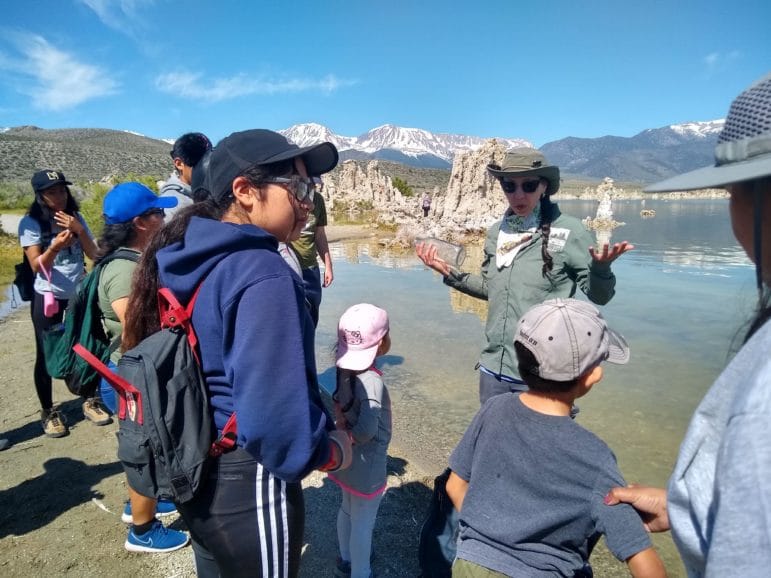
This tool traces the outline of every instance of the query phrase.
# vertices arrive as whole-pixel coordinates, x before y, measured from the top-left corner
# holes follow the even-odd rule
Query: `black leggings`
[[[197,577],[203,578],[268,577],[298,577],[303,539],[305,510],[301,484],[283,482],[266,470],[243,449],[239,448],[214,460],[205,482],[191,501],[177,507],[192,535]]]
[[[44,314],[42,294],[34,292],[34,296],[30,303],[31,318],[35,335],[36,355],[34,367],[34,382],[39,401],[43,410],[49,410],[53,407],[52,390],[52,380],[46,369],[43,345],[43,335],[46,330],[62,322],[64,314],[68,301],[57,299],[59,306],[59,311],[52,317],[46,317]]]

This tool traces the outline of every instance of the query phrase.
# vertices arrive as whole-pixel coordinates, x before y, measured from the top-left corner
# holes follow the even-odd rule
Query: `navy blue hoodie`
[[[170,288],[182,303],[187,303],[200,283],[201,288],[193,314],[193,326],[199,339],[203,372],[210,392],[216,427],[221,430],[234,409],[237,415],[238,444],[274,475],[289,482],[297,481],[329,460],[329,442],[326,431],[335,428],[324,409],[320,397],[315,364],[313,323],[306,309],[303,283],[279,254],[275,237],[254,225],[240,225],[193,217],[182,241],[161,249],[157,255],[161,285]]]

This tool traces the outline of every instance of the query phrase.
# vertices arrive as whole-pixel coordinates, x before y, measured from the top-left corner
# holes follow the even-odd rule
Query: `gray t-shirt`
[[[364,497],[377,495],[385,491],[387,450],[392,434],[392,420],[390,396],[379,372],[373,368],[356,375],[354,392],[347,387],[341,386],[336,396],[343,408],[351,402],[350,409],[344,413],[353,439],[353,461],[348,469],[335,472],[329,475],[342,489]]]
[[[469,482],[460,517],[458,557],[510,576],[573,576],[585,571],[591,550],[601,535],[605,535],[609,550],[620,560],[625,560],[652,545],[637,513],[629,505],[607,507],[602,500],[611,487],[626,485],[618,470],[614,454],[603,441],[568,417],[547,415],[533,411],[522,404],[517,393],[494,396],[482,406],[450,457],[450,467],[460,477]]]
[[[745,344],[707,393],[692,418],[669,484],[668,497],[668,512],[673,536],[689,576],[758,578],[771,576],[771,436],[771,320]]]
[[[174,207],[164,209],[165,214],[164,221],[166,224],[172,219],[176,212],[182,208],[193,204],[192,192],[190,186],[181,180],[178,175],[174,171],[159,192],[159,197],[170,197],[178,199],[178,204]]]
[[[50,290],[57,299],[67,300],[74,295],[77,285],[85,275],[84,254],[81,244],[77,240],[69,247],[61,250],[56,256],[50,272],[51,276],[51,281],[50,285],[41,270],[35,275],[34,290],[40,294]],[[18,231],[19,241],[22,248],[44,244],[40,223],[28,215],[24,215],[20,222]],[[87,223],[78,212],[75,217],[80,221],[89,237],[93,238]],[[52,223],[51,230],[51,239],[64,229]]]

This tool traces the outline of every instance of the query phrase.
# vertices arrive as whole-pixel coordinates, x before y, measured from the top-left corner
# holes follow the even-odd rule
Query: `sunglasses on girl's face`
[[[519,186],[524,193],[529,194],[535,193],[540,183],[540,179],[529,180],[524,181],[518,185],[517,183],[513,181],[501,180],[500,183],[505,194],[512,194],[516,193],[518,186]]]
[[[290,177],[273,177],[265,180],[264,182],[286,186],[288,189],[299,202],[313,202],[314,194],[314,184],[311,179],[305,178],[298,175],[293,175]]]
[[[149,217],[154,215],[158,215],[162,217],[165,217],[165,210],[161,208],[154,208],[146,211],[139,216],[142,217]]]

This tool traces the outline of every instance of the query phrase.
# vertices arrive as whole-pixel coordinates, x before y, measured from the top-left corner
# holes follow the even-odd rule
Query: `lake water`
[[[727,200],[648,201],[617,201],[613,206],[615,219],[626,223],[613,231],[613,241],[628,240],[637,248],[619,259],[613,266],[617,279],[617,295],[601,310],[611,326],[625,335],[633,352],[628,366],[605,365],[605,378],[580,402],[579,422],[605,440],[616,454],[626,480],[662,486],[666,483],[692,412],[740,342],[741,330],[755,303],[754,268],[731,234]],[[439,473],[446,465],[446,459],[478,408],[478,374],[474,369],[482,342],[485,304],[449,289],[412,254],[394,254],[373,243],[353,241],[332,244],[335,273],[334,285],[325,290],[317,339],[317,359],[323,387],[334,388],[333,353],[337,318],[349,305],[367,300],[388,310],[391,321],[392,349],[382,365],[394,404],[394,442],[409,460],[430,473]],[[657,536],[657,544],[673,576],[681,570],[671,539]],[[581,218],[595,214],[596,202],[564,201],[560,203],[562,211]],[[463,268],[478,271],[482,248],[468,247],[469,256]],[[654,218],[641,219],[641,208],[656,210]]]

